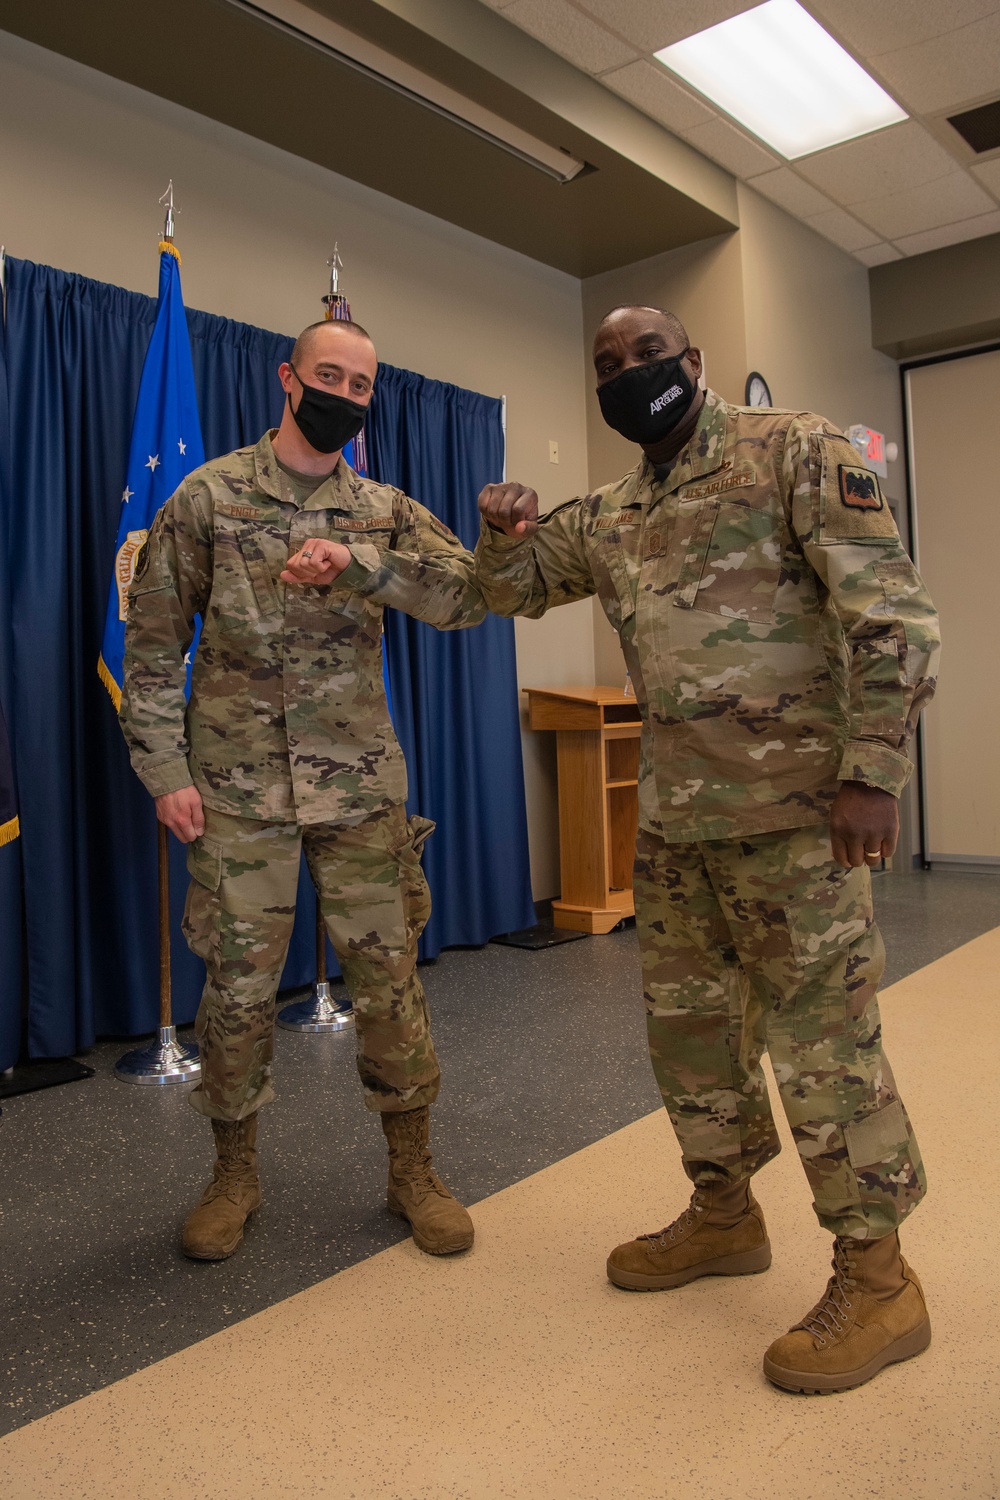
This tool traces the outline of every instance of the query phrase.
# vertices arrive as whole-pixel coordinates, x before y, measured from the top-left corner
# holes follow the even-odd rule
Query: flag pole
[[[344,1030],[354,1018],[350,998],[346,996],[334,1001],[327,975],[326,948],[326,930],[318,893],[316,899],[316,982],[310,998],[283,1008],[277,1016],[277,1026],[287,1030],[316,1032]],[[334,249],[327,263],[330,269],[329,292],[321,298],[326,310],[326,321],[337,321],[351,317],[345,296],[340,291],[339,278],[343,263],[339,253],[339,243],[335,242]]]
[[[132,1050],[121,1057],[115,1068],[115,1074],[121,1081],[149,1085],[197,1082],[202,1071],[197,1047],[179,1041],[172,1020],[170,925],[169,834],[166,825],[158,822],[157,829],[159,971],[159,1029],[157,1039],[146,1047]],[[173,179],[159,202],[166,208],[162,242],[172,248],[174,225]]]

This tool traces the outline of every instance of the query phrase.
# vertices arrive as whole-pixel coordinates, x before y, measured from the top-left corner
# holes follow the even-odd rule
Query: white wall
[[[580,282],[575,279],[215,122],[11,36],[0,32],[0,240],[12,254],[155,295],[161,213],[157,201],[172,176],[179,210],[176,229],[186,304],[292,335],[321,316],[327,257],[337,238],[347,267],[344,282],[355,315],[371,330],[381,355],[388,362],[508,400],[508,472],[542,489],[553,503],[587,488]],[[524,683],[593,682],[593,636],[588,607],[584,604],[517,634],[519,672]],[[558,891],[558,862],[551,746],[524,735],[533,879],[537,898]],[[560,465],[548,463],[548,439],[559,441]]]

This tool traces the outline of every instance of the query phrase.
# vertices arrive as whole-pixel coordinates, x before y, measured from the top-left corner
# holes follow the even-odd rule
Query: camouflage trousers
[[[400,1113],[430,1104],[437,1096],[440,1074],[430,1033],[427,1003],[416,969],[417,940],[430,914],[430,896],[420,863],[421,846],[435,825],[396,806],[353,825],[274,823],[224,814],[205,808],[205,834],[188,847],[188,867],[192,876],[183,927],[190,948],[206,962],[207,976],[196,1024],[202,1067],[201,1083],[188,1097],[196,1111],[211,1118],[233,1120],[247,1117],[271,1100],[275,998],[293,927],[301,850],[303,846],[328,931],[353,1003],[358,1049],[357,1064],[369,1110]]]
[[[652,1066],[691,1180],[698,1186],[748,1177],[780,1151],[760,1060],[769,1052],[781,1099],[822,1225],[832,1233],[858,1239],[882,1237],[894,1230],[924,1195],[926,1185],[920,1154],[882,1048],[877,991],[886,953],[873,916],[870,872],[835,865],[825,825],[720,841],[672,845],[640,829],[634,883]]]

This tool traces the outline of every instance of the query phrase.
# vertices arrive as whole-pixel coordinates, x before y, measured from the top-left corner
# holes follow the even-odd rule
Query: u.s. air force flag
[[[173,246],[164,241],[161,246],[158,306],[156,320],[142,372],[132,432],[103,641],[98,666],[99,674],[118,709],[121,699],[127,593],[133,577],[137,553],[145,541],[154,516],[189,472],[203,464],[205,458],[196,401],[191,353],[180,284],[179,257]]]

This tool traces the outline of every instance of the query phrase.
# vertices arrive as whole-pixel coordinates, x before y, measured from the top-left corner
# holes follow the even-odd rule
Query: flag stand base
[[[353,1010],[348,996],[338,1002],[333,999],[329,983],[324,980],[317,982],[313,994],[306,1000],[286,1006],[277,1016],[277,1025],[283,1029],[295,1031],[318,1032],[343,1031],[353,1022]]]
[[[120,1080],[134,1084],[155,1085],[196,1082],[200,1079],[201,1069],[197,1047],[178,1041],[175,1026],[159,1027],[158,1039],[149,1045],[123,1054],[115,1068],[115,1074]]]

